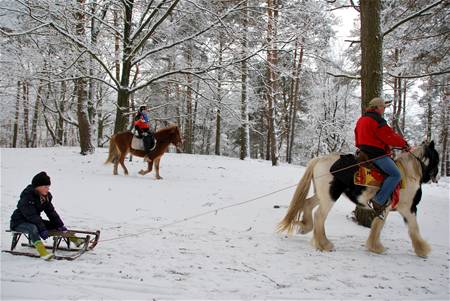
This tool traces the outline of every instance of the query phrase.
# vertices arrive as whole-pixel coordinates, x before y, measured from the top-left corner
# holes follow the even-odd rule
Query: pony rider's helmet
[[[141,105],[139,108],[139,112],[141,112],[147,109],[147,106],[145,105]]]

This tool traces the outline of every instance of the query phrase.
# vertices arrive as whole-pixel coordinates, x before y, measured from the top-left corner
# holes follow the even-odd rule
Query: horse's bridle
[[[408,150],[408,153],[412,155],[420,164],[422,173],[422,177],[421,182],[424,182],[422,181],[425,175],[424,174],[425,169],[426,171],[426,167],[422,160],[413,153],[412,152]]]

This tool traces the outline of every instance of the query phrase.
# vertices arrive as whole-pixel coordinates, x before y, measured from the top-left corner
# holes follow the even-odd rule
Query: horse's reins
[[[353,167],[360,166],[362,165],[373,161],[387,156],[389,156],[393,153],[388,153],[374,158],[359,162],[355,164],[352,164],[343,168],[341,168],[337,170],[330,172],[332,174],[348,169]],[[319,175],[321,176],[314,177],[314,179],[319,178],[323,176],[325,176],[329,174],[325,174],[323,175]]]
[[[422,171],[422,175],[423,177],[423,172],[426,167],[422,160],[419,158],[409,150],[407,152],[413,156],[418,162],[419,160],[419,162],[421,166]]]

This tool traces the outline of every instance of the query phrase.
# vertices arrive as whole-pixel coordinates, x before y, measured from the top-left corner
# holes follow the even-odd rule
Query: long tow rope
[[[254,198],[225,206],[210,210],[174,221],[163,225],[159,227],[155,227],[145,228],[140,232],[121,235],[112,238],[100,240],[100,242],[104,242],[113,241],[130,237],[136,237],[149,232],[162,229],[178,224],[192,220],[212,213],[216,213],[216,214],[220,211],[234,207],[240,206],[278,193],[289,189],[298,185],[298,183],[292,185],[267,193]],[[373,161],[383,157],[390,156],[391,152],[371,159],[354,164],[345,167],[334,171],[329,173],[333,174],[341,171]],[[324,174],[313,178],[316,179],[327,175],[329,174]]]

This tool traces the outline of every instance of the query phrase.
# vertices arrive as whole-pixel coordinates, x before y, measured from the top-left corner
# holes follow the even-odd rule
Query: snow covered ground
[[[431,255],[425,259],[414,255],[404,222],[396,212],[389,216],[382,235],[382,241],[387,249],[385,254],[379,255],[367,252],[364,246],[369,230],[353,223],[348,217],[354,206],[342,197],[331,212],[326,225],[329,237],[335,244],[336,252],[324,253],[314,250],[309,243],[312,234],[289,237],[275,233],[274,228],[284,215],[293,193],[293,188],[244,204],[185,221],[184,218],[251,199],[296,183],[304,172],[304,167],[283,165],[274,168],[267,162],[253,160],[245,161],[230,158],[167,153],[161,161],[161,181],[155,180],[153,175],[142,176],[137,173],[145,164],[139,159],[127,163],[131,175],[112,176],[112,165],[104,165],[107,149],[100,149],[92,156],[79,156],[77,148],[50,148],[46,149],[1,149],[1,248],[8,249],[12,237],[4,232],[9,226],[9,218],[23,189],[39,171],[44,170],[51,176],[55,207],[68,227],[90,230],[101,230],[101,240],[97,247],[73,262],[63,261],[47,261],[1,253],[1,299],[91,300],[140,299],[406,299],[449,300],[449,179],[443,179],[437,184],[423,185],[424,197],[419,207],[418,218],[423,236],[432,246]]]

